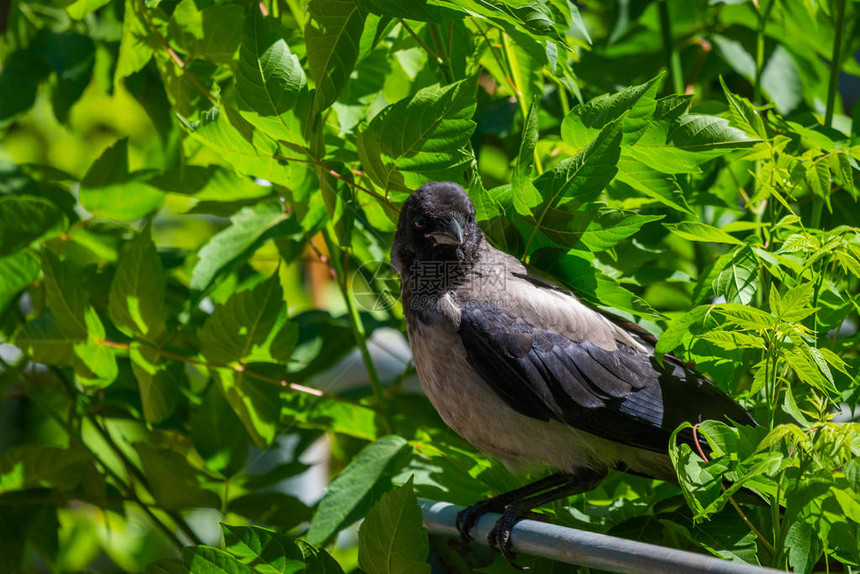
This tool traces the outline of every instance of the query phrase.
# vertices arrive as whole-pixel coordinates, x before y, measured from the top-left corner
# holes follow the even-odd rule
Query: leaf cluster
[[[860,287],[860,130],[838,78],[860,75],[857,2],[758,1],[570,2],[559,0],[263,0],[18,0],[12,3],[0,46],[0,537],[1,571],[28,570],[40,559],[57,571],[78,571],[104,559],[125,570],[163,572],[429,572],[428,560],[459,572],[509,572],[508,564],[478,550],[466,558],[422,529],[417,496],[465,505],[524,483],[452,433],[416,389],[396,279],[387,263],[400,208],[411,191],[428,181],[454,180],[468,191],[487,239],[580,295],[656,333],[658,356],[672,353],[695,366],[752,412],[761,426],[743,429],[708,421],[694,427],[712,446],[709,456],[678,444],[670,450],[681,487],[613,472],[595,491],[543,509],[558,523],[800,572],[858,567],[860,429],[857,424]],[[326,446],[325,494],[311,492],[321,444]],[[223,536],[200,526],[200,508],[222,521]],[[537,571],[550,572],[563,566],[524,558]]]

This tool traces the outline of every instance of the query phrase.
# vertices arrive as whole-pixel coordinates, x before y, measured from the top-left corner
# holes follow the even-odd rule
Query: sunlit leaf
[[[430,566],[426,562],[429,550],[427,530],[422,523],[422,515],[410,478],[405,484],[384,495],[368,513],[359,530],[359,562],[363,570],[371,574],[391,574],[411,572],[430,574]]]
[[[296,107],[300,98],[307,95],[305,74],[297,57],[292,53],[284,38],[288,33],[276,19],[263,17],[259,10],[252,10],[245,22],[242,40],[236,85],[240,113],[249,122],[276,140],[283,140],[302,145],[305,141],[302,129],[302,119],[306,115],[297,113]]]
[[[156,340],[165,330],[164,311],[165,288],[166,279],[161,261],[150,237],[151,228],[148,224],[130,244],[127,250],[120,259],[110,290],[108,310],[111,319],[118,328],[129,335],[139,335],[150,341]]]
[[[467,164],[471,162],[471,154],[463,149],[475,128],[472,118],[476,105],[474,99],[475,83],[471,78],[443,87],[436,85],[421,89],[412,96],[383,109],[357,137],[358,154],[367,173],[382,189],[410,191],[429,181],[442,180],[462,181]]]
[[[68,222],[67,218],[57,206],[44,198],[26,195],[5,195],[0,198],[0,256],[9,255],[21,248],[40,238],[57,234],[66,229]]]
[[[391,488],[390,481],[398,461],[407,450],[407,441],[401,437],[393,435],[383,438],[365,447],[339,475],[332,481],[313,518],[306,536],[309,541],[315,544],[320,544],[328,540],[339,531],[359,519]]]
[[[358,56],[359,43],[363,30],[365,16],[358,3],[353,0],[312,0],[308,5],[308,17],[305,33],[310,71],[316,85],[314,108],[315,112],[319,112],[329,107],[338,97],[349,77]]]

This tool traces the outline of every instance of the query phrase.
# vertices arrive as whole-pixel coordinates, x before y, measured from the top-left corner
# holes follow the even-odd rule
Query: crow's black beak
[[[458,246],[462,244],[464,240],[464,232],[462,226],[459,221],[453,217],[449,219],[437,220],[436,230],[426,235],[429,237],[433,237],[438,245],[440,244]]]

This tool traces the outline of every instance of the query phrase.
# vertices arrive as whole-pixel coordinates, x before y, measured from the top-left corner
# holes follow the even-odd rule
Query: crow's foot
[[[516,565],[516,555],[512,550],[512,530],[515,524],[520,520],[527,517],[542,519],[542,516],[531,512],[531,506],[519,502],[515,502],[508,505],[487,536],[487,540],[490,547],[498,549],[506,561],[513,567],[519,570],[525,570],[529,568]]]
[[[484,514],[492,512],[503,512],[505,508],[504,502],[493,498],[480,501],[471,506],[464,509],[458,513],[455,524],[460,536],[460,552],[465,555],[468,544],[473,538],[470,533],[471,530],[477,522]]]

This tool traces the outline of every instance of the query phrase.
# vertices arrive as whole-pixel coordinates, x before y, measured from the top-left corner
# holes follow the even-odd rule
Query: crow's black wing
[[[511,407],[522,414],[545,421],[554,419],[604,438],[658,452],[666,452],[671,433],[685,420],[694,423],[709,419],[755,424],[748,413],[701,375],[688,368],[675,358],[667,356],[661,368],[653,357],[618,341],[616,350],[610,351],[586,341],[575,341],[562,334],[534,326],[489,302],[469,302],[461,307],[460,336],[470,362],[491,389]]]

